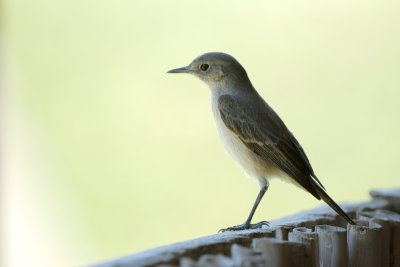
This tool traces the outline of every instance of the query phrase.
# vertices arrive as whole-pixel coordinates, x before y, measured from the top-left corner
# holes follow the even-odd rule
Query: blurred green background
[[[394,1],[197,1],[140,1],[2,0],[1,5],[1,113],[2,123],[1,166],[2,236],[3,266],[73,266],[91,263],[161,245],[216,233],[218,229],[244,222],[258,192],[258,185],[245,178],[244,173],[224,152],[219,142],[210,109],[209,90],[202,82],[188,75],[167,75],[166,70],[186,65],[203,52],[220,51],[234,55],[247,70],[255,88],[278,113],[303,146],[317,174],[332,197],[338,201],[367,200],[369,188],[399,187],[400,48],[400,1]],[[307,193],[291,185],[274,180],[253,221],[273,219],[322,204]]]

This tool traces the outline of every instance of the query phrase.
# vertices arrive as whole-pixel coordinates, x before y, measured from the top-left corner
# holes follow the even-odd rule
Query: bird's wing
[[[279,168],[289,175],[303,187],[318,199],[320,198],[315,188],[314,181],[310,176],[315,176],[306,156],[302,148],[275,112],[263,101],[256,103],[252,106],[240,99],[231,95],[223,95],[218,98],[218,107],[221,117],[227,128],[231,130],[247,147],[267,162],[272,162]],[[256,105],[264,105],[260,108]]]

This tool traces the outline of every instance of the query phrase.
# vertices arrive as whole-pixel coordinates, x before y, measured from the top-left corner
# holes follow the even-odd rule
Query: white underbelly
[[[218,109],[216,103],[212,103],[212,108],[214,117],[216,124],[219,137],[226,151],[244,171],[249,178],[253,179],[258,182],[262,185],[268,184],[268,180],[272,178],[280,178],[285,180],[289,179],[288,182],[290,182],[291,178],[271,163],[261,158],[252,151],[248,149],[245,145],[232,131],[227,128],[222,120]]]

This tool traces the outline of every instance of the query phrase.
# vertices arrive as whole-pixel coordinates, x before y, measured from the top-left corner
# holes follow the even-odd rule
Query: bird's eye
[[[203,71],[207,71],[209,69],[209,65],[207,64],[202,64],[200,67],[201,70]]]

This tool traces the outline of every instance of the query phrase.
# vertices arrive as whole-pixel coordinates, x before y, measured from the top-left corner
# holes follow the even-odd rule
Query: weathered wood
[[[302,212],[283,218],[271,221],[270,226],[262,229],[228,232],[199,238],[148,250],[91,266],[100,267],[131,267],[176,266],[195,267],[208,265],[223,266],[259,266],[270,261],[270,266],[277,266],[278,262],[283,266],[316,266],[318,261],[321,266],[346,266],[346,256],[352,266],[382,266],[389,261],[392,266],[400,267],[400,204],[400,190],[389,191],[375,190],[370,193],[375,198],[370,201],[340,205],[352,219],[357,215],[365,220],[359,221],[357,226],[347,226],[346,221],[325,205],[309,211]],[[312,235],[318,233],[318,237],[315,241],[302,239],[301,235]],[[348,227],[347,240],[346,244],[346,230],[338,227]],[[268,237],[267,241],[261,241],[256,239]],[[312,242],[319,244],[313,248]],[[284,257],[279,261],[277,257]],[[310,231],[315,228],[315,233]],[[293,241],[284,241],[288,239]],[[310,229],[299,228],[305,227]]]
[[[288,241],[300,243],[305,245],[306,252],[308,260],[307,266],[316,267],[320,266],[319,265],[318,256],[319,256],[318,249],[318,235],[317,233],[312,231],[312,229],[303,227],[297,227],[299,228],[294,228],[292,232],[289,233],[288,237]]]
[[[326,225],[318,225],[314,227],[318,235],[319,251],[319,266],[328,267],[348,267],[347,237],[347,232],[345,228]]]
[[[381,256],[382,252],[380,247],[382,243],[382,227],[381,225],[364,220],[355,220],[356,225],[352,225],[348,224],[347,230],[348,252],[349,262],[349,266],[354,267],[377,267],[381,266]]]
[[[197,267],[211,267],[209,266],[218,267],[234,267],[234,264],[231,258],[227,257],[223,255],[218,254],[218,255],[207,254],[200,257],[197,263]]]
[[[232,259],[223,255],[219,254],[215,255],[208,254],[201,256],[197,262],[189,258],[183,258],[180,262],[180,263],[179,267],[211,267],[209,266],[218,267],[236,267]],[[159,265],[156,267],[160,267],[163,265]]]
[[[140,267],[155,266],[162,263],[169,264],[178,264],[181,257],[188,257],[196,260],[204,254],[217,254],[230,255],[231,245],[235,243],[245,246],[249,246],[251,243],[253,238],[262,237],[272,237],[275,235],[273,230],[269,229],[257,229],[255,230],[248,230],[233,232],[229,232],[203,237],[196,239],[181,242],[140,252],[138,253],[122,257],[117,260],[113,260],[95,265],[93,266],[100,267]]]
[[[262,267],[266,266],[266,261],[261,252],[250,249],[236,244],[233,244],[231,250],[231,256],[235,266],[245,266],[258,267]]]
[[[253,240],[252,248],[257,251],[260,251],[264,257],[266,261],[266,266],[271,267],[306,267],[309,261],[306,254],[305,245],[303,244],[281,240],[274,238],[257,238]]]
[[[392,223],[391,238],[392,236],[390,249],[391,251],[391,261],[390,259],[391,265],[393,267],[400,267],[400,222],[396,221]]]
[[[358,216],[360,220],[369,220],[370,222],[374,222],[382,226],[382,230],[381,247],[382,252],[381,253],[381,266],[390,266],[390,239],[391,225],[390,221],[389,221],[382,217],[375,214],[375,211],[361,211]]]
[[[370,191],[370,195],[375,199],[383,199],[389,202],[390,203],[388,209],[389,210],[394,211],[398,213],[400,213],[400,189],[383,189],[379,190],[372,190]]]
[[[345,228],[347,227],[347,222],[333,210],[325,204],[311,210],[299,212],[292,215],[288,216],[278,219],[270,221],[270,225],[273,229],[274,226],[297,227],[303,227],[312,228],[316,225],[332,225]],[[359,211],[367,210],[390,209],[391,204],[388,200],[381,198],[373,199],[370,201],[365,202],[345,203],[340,204],[342,208],[351,218],[355,218]]]
[[[195,260],[194,260],[190,258],[184,257],[180,259],[180,262],[179,267],[197,267],[197,264]],[[157,267],[160,267],[160,265],[157,265]]]
[[[275,230],[275,238],[279,239],[280,240],[288,240],[288,238],[289,232],[293,230],[294,226],[282,226]]]
[[[363,211],[359,213],[360,219],[366,219],[379,224],[383,227],[383,235],[381,247],[382,253],[382,266],[395,266],[400,267],[400,214],[391,211],[383,210],[377,210],[373,211]]]

